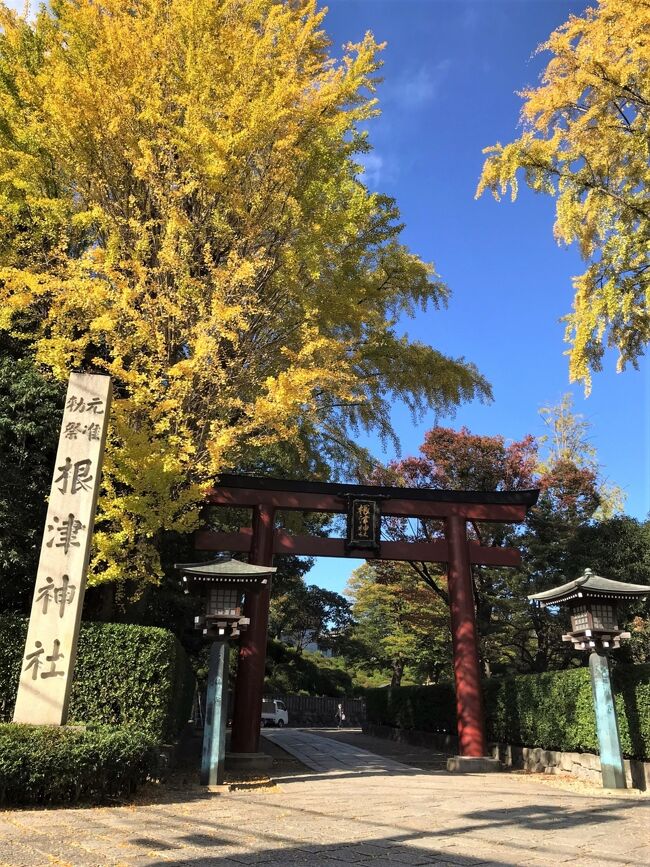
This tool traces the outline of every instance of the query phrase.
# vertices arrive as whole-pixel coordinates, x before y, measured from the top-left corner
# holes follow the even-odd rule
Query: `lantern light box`
[[[195,619],[195,624],[207,639],[225,640],[237,637],[249,624],[248,618],[242,616],[245,593],[258,592],[267,585],[272,574],[276,571],[275,567],[261,566],[241,562],[228,555],[221,555],[209,562],[189,564],[177,564],[176,566],[182,573],[182,579],[187,592],[194,591],[202,597],[204,604],[204,612]]]

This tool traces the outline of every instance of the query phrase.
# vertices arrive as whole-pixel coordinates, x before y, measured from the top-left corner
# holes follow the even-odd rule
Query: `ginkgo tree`
[[[571,381],[583,381],[589,391],[592,371],[601,369],[603,356],[608,345],[619,350],[618,369],[631,362],[636,365],[650,338],[650,5],[647,0],[601,0],[581,16],[572,16],[537,49],[553,54],[541,77],[541,85],[523,90],[522,135],[510,144],[490,146],[476,195],[490,189],[497,199],[510,188],[513,199],[518,195],[518,170],[523,170],[525,181],[534,190],[556,197],[555,238],[562,243],[576,242],[587,265],[585,272],[574,279],[573,311],[566,317]]]
[[[31,348],[42,371],[63,380],[73,368],[111,374],[115,398],[95,540],[94,582],[133,577],[156,580],[160,570],[156,551],[161,531],[192,529],[205,491],[223,469],[288,462],[287,454],[321,469],[355,451],[354,430],[366,426],[390,437],[389,404],[402,399],[415,413],[429,408],[448,409],[468,398],[489,396],[489,386],[472,365],[402,336],[399,318],[446,302],[448,291],[433,269],[402,245],[396,203],[364,186],[360,157],[369,150],[364,124],[378,112],[375,93],[380,47],[370,34],[334,59],[323,25],[324,13],[313,0],[101,0],[52,0],[32,21],[0,8],[0,327]]]

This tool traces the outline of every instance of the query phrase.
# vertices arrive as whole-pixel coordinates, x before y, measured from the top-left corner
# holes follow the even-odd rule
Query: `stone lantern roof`
[[[187,579],[198,582],[238,584],[253,586],[266,584],[270,576],[277,571],[276,567],[262,566],[246,563],[235,559],[228,555],[220,555],[214,559],[203,563],[175,564],[175,568],[179,569],[183,574],[183,581],[187,583]]]
[[[584,574],[578,578],[560,586],[537,594],[529,595],[527,599],[538,601],[544,606],[565,602],[577,598],[623,599],[634,598],[642,598],[650,595],[650,586],[634,584],[610,579],[594,574],[591,569],[585,569]]]

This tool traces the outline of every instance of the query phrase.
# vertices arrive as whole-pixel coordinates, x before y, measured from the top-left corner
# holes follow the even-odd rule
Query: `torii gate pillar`
[[[232,753],[254,754],[258,752],[263,694],[271,583],[269,579],[267,586],[259,592],[246,594],[244,616],[250,618],[250,625],[240,638],[237,680],[234,705],[231,748]],[[275,509],[270,505],[256,505],[253,510],[252,538],[249,562],[256,565],[271,566],[273,561],[273,538]]]
[[[478,650],[478,635],[476,622],[473,587],[465,519],[459,516],[449,516],[446,520],[446,535],[449,548],[448,575],[448,588],[450,604],[454,671],[456,691],[456,701],[460,755],[464,757],[485,757],[487,753]]]

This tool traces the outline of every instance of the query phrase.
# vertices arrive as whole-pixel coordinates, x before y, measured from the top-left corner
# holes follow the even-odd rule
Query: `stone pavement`
[[[650,865],[650,799],[629,792],[618,796],[584,788],[565,789],[552,781],[514,774],[452,775],[442,771],[419,770],[319,736],[286,730],[271,733],[274,754],[279,743],[303,752],[307,768],[290,759],[274,787],[246,788],[223,794],[207,792],[194,783],[148,787],[134,804],[114,807],[7,811],[0,813],[0,865],[105,867],[240,867],[246,865],[331,867],[359,863],[372,867],[482,865],[573,865],[577,867]]]
[[[262,730],[262,736],[295,757],[309,769],[319,772],[333,772],[338,774],[342,772],[361,774],[390,772],[399,774],[411,770],[402,763],[380,756],[346,743],[327,739],[315,733],[299,729],[276,729],[268,728]]]

